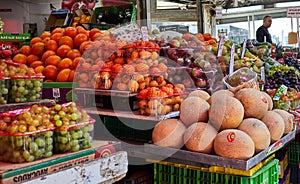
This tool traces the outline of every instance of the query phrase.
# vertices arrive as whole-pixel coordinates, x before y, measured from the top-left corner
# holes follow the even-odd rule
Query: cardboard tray
[[[173,160],[173,162],[195,166],[199,166],[199,164],[204,164],[218,166],[243,170],[249,170],[257,164],[262,161],[275,152],[280,149],[286,144],[290,141],[294,139],[296,134],[296,130],[295,130],[286,135],[263,151],[255,155],[251,158],[247,160],[242,160],[226,158],[215,155],[212,155],[194,152],[189,151],[185,150],[178,150],[178,149],[162,147],[151,144],[144,144],[144,152],[156,156],[161,159],[162,158]]]

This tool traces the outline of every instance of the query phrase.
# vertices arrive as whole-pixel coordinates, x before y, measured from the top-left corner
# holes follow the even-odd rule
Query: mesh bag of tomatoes
[[[185,89],[184,85],[180,84],[175,85],[169,84],[165,85],[167,86],[157,87],[150,87],[139,92],[137,96],[139,109],[141,115],[154,116],[158,117],[159,116],[168,114],[173,111],[179,111],[180,109],[181,102],[185,99],[188,93]]]
[[[72,125],[70,125],[63,130],[64,129],[59,128],[54,131],[54,152],[57,153],[74,152],[92,147],[92,143],[94,131],[94,126],[95,120],[91,119],[90,121],[86,122],[79,123]]]
[[[15,163],[31,162],[43,158],[47,158],[53,156],[53,130],[55,129],[54,125],[50,121],[49,108],[44,106],[39,106],[35,105],[30,108],[14,110],[15,111],[10,111],[0,114],[0,161],[5,161]]]
[[[9,86],[10,78],[8,77],[2,77],[0,73],[0,105],[7,104],[8,102],[8,96]]]
[[[34,102],[40,99],[42,95],[42,84],[44,77],[45,76],[12,76],[10,80],[9,97],[9,101],[10,103],[29,102]]]

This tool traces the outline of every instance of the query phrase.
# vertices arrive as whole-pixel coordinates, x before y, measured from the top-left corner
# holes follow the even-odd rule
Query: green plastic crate
[[[286,145],[286,148],[288,152],[288,162],[291,164],[296,164],[300,163],[300,137],[298,134],[295,139],[296,140],[291,141],[290,143]]]
[[[250,177],[241,176],[228,174],[215,173],[202,170],[197,170],[181,167],[177,167],[174,165],[165,165],[158,163],[154,163],[154,176],[155,184],[196,184],[278,184],[279,181],[278,176],[278,159],[273,159],[259,170],[255,174]]]
[[[107,116],[103,116],[105,117],[102,117],[102,121],[105,126],[106,129],[115,137],[120,139],[124,139],[137,141],[144,142],[151,142],[152,140],[152,132],[156,122],[151,121],[134,119],[128,118],[123,118]]]

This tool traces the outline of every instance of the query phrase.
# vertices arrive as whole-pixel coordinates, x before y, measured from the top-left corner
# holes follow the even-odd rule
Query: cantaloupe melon
[[[210,105],[211,103],[211,99],[213,95],[214,98],[219,97],[224,98],[225,96],[229,96],[233,97],[234,95],[234,93],[230,92],[232,91],[221,89],[223,90],[219,90],[213,93],[209,99],[207,100]]]
[[[188,150],[202,153],[211,154],[213,151],[213,143],[215,138],[217,134],[218,133],[216,129],[207,123],[202,122],[198,122],[189,126],[185,132],[184,137],[184,139],[185,145]]]
[[[227,158],[231,158],[243,160],[247,160],[253,156],[255,152],[255,148],[254,143],[250,136],[244,132],[240,130],[236,129],[226,129],[217,134],[217,135],[214,142],[214,150],[217,155]]]
[[[285,134],[287,134],[293,130],[293,126],[294,116],[288,112],[284,110],[280,109],[274,109],[273,111],[277,113],[283,118],[285,125],[284,135]]]
[[[239,125],[238,129],[243,131],[249,135],[252,139],[254,143],[255,147],[255,153],[257,153],[267,148],[270,144],[271,139],[270,137],[270,133],[267,126],[260,120],[259,120],[255,118],[247,118],[242,121],[243,122]]]
[[[273,101],[270,96],[270,95],[263,91],[261,91],[261,92],[267,100],[268,106],[268,110],[272,110],[273,108]]]
[[[261,120],[265,123],[268,128],[270,132],[271,138],[271,142],[274,142],[278,140],[283,136],[285,128],[285,124],[283,118],[277,113],[273,111],[267,111],[264,116]]]
[[[210,97],[210,94],[205,91],[201,90],[194,90],[196,91],[192,91],[189,95],[190,96],[188,97],[193,96],[199,97],[207,101]]]
[[[210,105],[204,100],[198,97],[190,96],[192,97],[187,97],[186,99],[182,101],[180,108],[180,118],[184,124],[189,126],[190,125],[196,122],[207,122],[208,118],[208,112]]]
[[[235,97],[242,103],[244,107],[245,113],[244,117],[247,118],[254,118],[261,119],[267,111],[268,107],[268,103],[267,100],[259,90],[252,88],[244,88],[235,93]]]
[[[242,121],[244,117],[244,108],[240,101],[233,97],[229,96],[222,96],[224,97],[219,96],[215,96],[213,95],[211,99],[211,105],[209,111],[209,118],[208,123],[213,125],[217,130],[221,130],[233,128],[237,128]]]
[[[168,119],[160,121],[156,124],[152,133],[152,139],[154,143],[155,144],[159,146],[165,147],[180,148],[184,145],[183,136],[186,130],[186,128],[185,126],[180,120],[176,119]]]

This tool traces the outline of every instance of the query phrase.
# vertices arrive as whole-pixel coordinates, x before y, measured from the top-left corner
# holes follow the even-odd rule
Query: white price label
[[[231,52],[230,63],[229,70],[229,74],[232,74],[234,70],[234,62],[235,48],[235,44],[233,44],[231,48]]]
[[[218,50],[217,57],[218,57],[222,56],[222,52],[224,44],[224,36],[220,36],[219,45],[218,46]]]
[[[246,49],[246,45],[247,41],[248,40],[244,39],[243,44],[242,50],[241,59],[243,59],[245,54]]]

